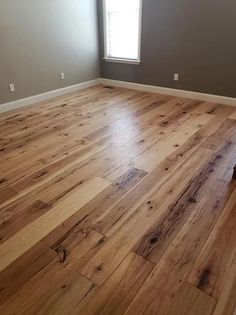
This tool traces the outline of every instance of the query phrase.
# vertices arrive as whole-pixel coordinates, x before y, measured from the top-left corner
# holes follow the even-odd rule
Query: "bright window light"
[[[141,26],[141,0],[104,0],[104,9],[105,53],[105,59],[112,59],[132,61],[136,62],[140,62],[140,48]]]

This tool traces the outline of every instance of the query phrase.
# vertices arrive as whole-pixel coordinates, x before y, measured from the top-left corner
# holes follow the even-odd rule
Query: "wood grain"
[[[236,232],[235,228],[236,222],[236,193],[234,192],[231,196],[213,230],[197,259],[195,263],[192,271],[189,277],[189,282],[209,295],[218,298],[220,297],[222,291],[231,267],[234,263],[234,258],[236,254],[236,250],[235,246],[236,242]]]
[[[206,315],[211,315],[215,307],[216,301],[216,300],[198,290],[190,285],[186,284],[184,284],[181,288],[176,297],[171,308],[169,315],[199,315],[197,314]]]
[[[18,232],[0,246],[0,254],[1,258],[0,267],[0,271],[1,271],[23,254],[59,225],[71,216],[103,190],[110,185],[111,182],[98,178],[82,188],[67,199],[58,206],[52,209],[45,214],[41,216],[37,219]]]
[[[93,315],[98,314],[111,314],[115,315],[124,313],[126,309],[129,305],[143,284],[145,280],[149,275],[154,267],[152,263],[140,257],[133,253],[130,253],[124,261],[120,265],[113,274],[97,293],[88,305],[81,314],[89,314]]]
[[[205,315],[234,315],[236,304],[236,239],[235,228],[236,182],[232,180],[233,168],[236,162],[236,109],[229,106],[165,95],[99,85],[27,107],[2,114],[0,120],[0,314],[49,315],[53,314],[152,315],[198,314]]]

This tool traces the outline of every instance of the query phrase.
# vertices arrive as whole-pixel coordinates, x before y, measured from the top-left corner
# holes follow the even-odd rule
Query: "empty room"
[[[41,0],[0,0],[0,315],[236,315],[236,42],[236,2],[232,0]]]

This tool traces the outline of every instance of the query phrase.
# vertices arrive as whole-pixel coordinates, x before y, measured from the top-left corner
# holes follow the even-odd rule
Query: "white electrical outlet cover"
[[[9,84],[9,87],[11,92],[15,92],[15,88],[14,84]]]
[[[175,73],[174,76],[174,80],[177,81],[179,80],[179,74]]]

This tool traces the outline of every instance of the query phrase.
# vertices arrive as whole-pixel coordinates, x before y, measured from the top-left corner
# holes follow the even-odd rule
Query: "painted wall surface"
[[[142,61],[141,65],[131,65],[115,63],[109,63],[103,60],[101,62],[101,67],[102,77],[106,78],[180,89],[226,96],[232,97],[236,97],[236,3],[235,0],[159,0],[143,0],[142,29],[141,56]],[[101,56],[104,56],[103,45],[103,33],[102,0],[99,0],[99,8],[98,12],[100,29],[101,51]],[[173,80],[174,73],[180,73],[180,80],[177,82]]]
[[[14,100],[94,79],[100,76],[99,48],[98,38],[97,15],[97,0],[23,0],[0,0],[0,104]],[[8,83],[14,83],[16,90],[15,94],[10,93]],[[65,72],[65,81],[60,80],[60,73]]]

